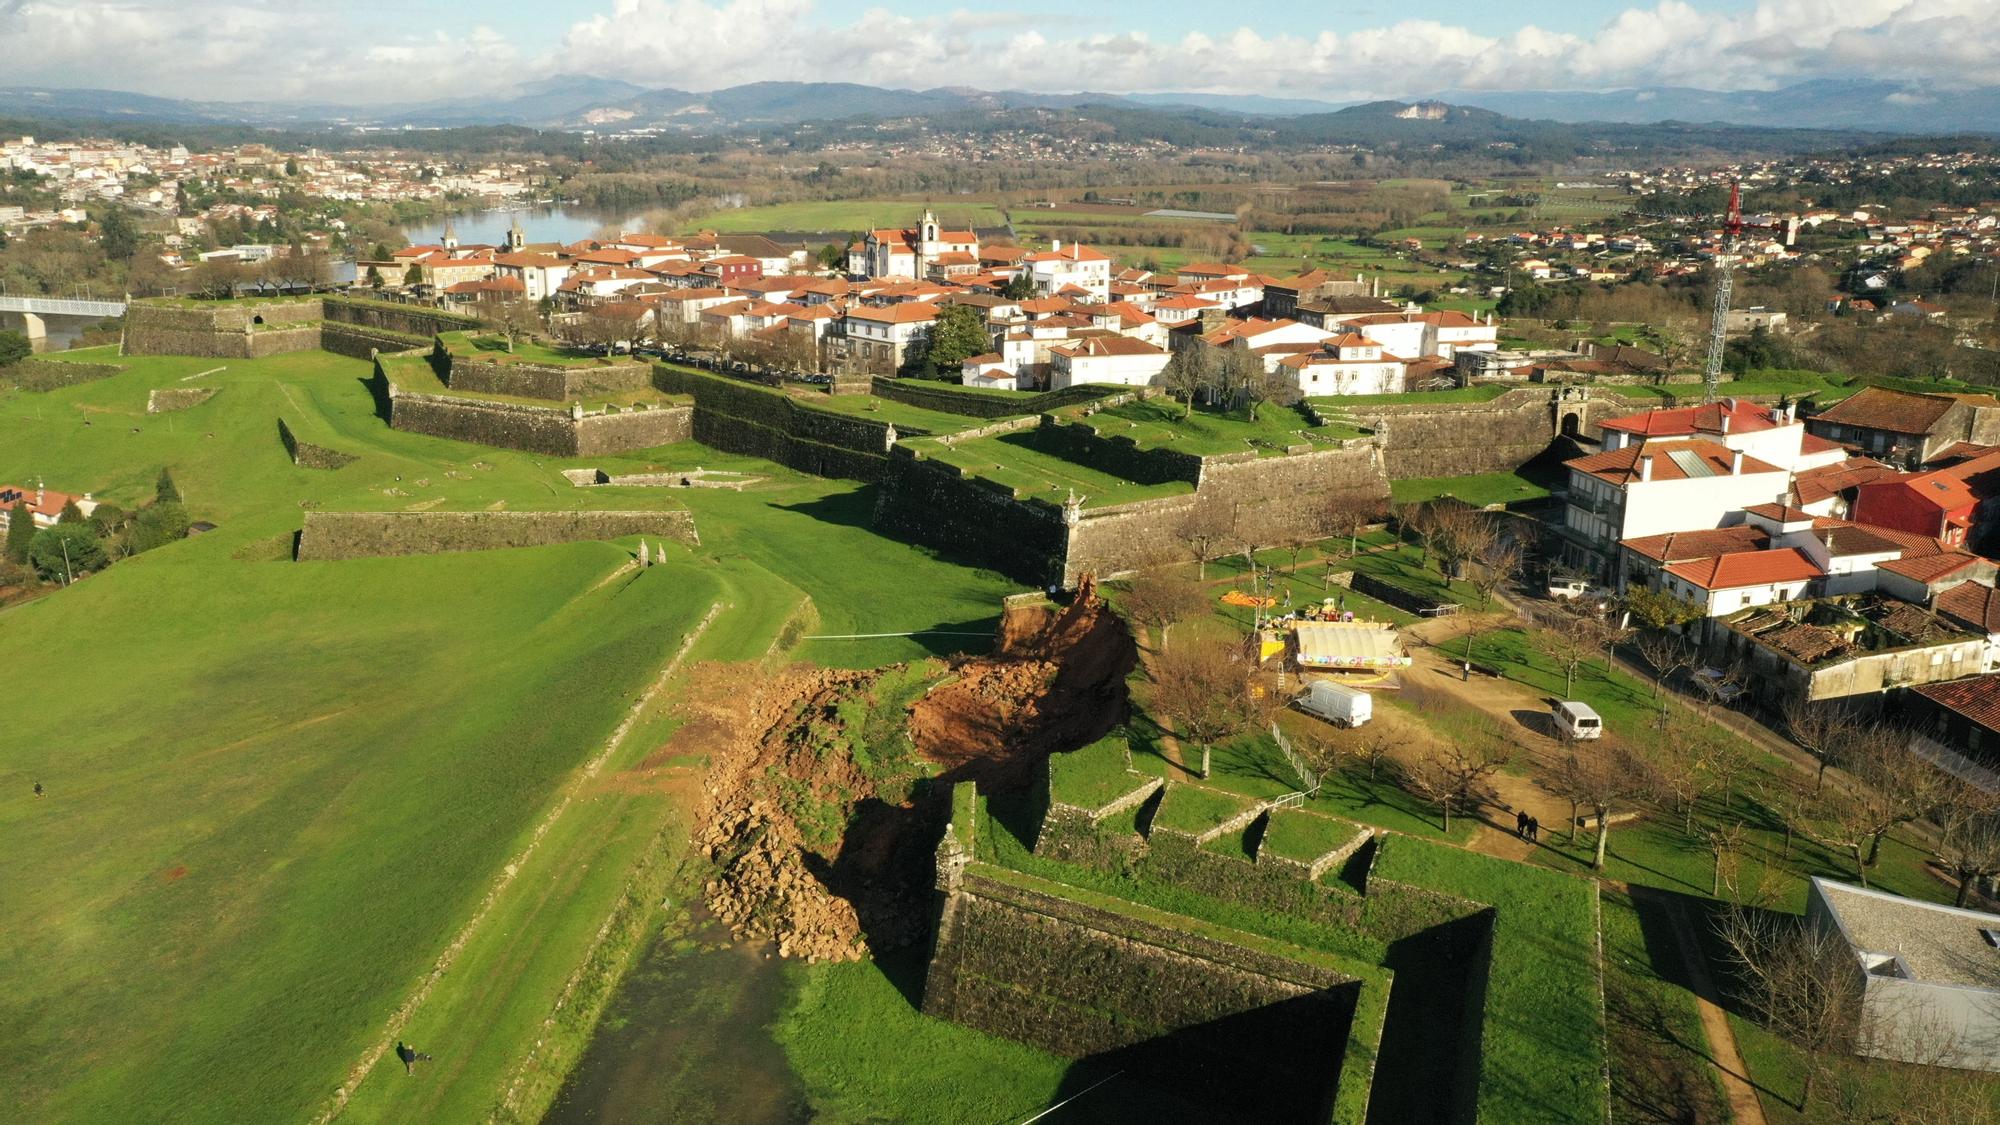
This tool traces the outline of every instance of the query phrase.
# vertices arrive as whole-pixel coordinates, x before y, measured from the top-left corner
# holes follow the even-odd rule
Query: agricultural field
[[[585,785],[588,762],[606,779],[654,777],[663,765],[642,763],[673,727],[666,697],[630,708],[671,659],[745,660],[783,649],[824,663],[863,667],[981,645],[1010,582],[870,533],[867,491],[692,445],[575,462],[391,432],[376,415],[365,362],[314,352],[246,362],[94,352],[73,356],[126,367],[119,376],[44,394],[0,393],[0,479],[36,479],[128,507],[149,498],[162,467],[171,470],[192,514],[218,530],[119,562],[97,576],[0,614],[0,667],[11,677],[79,685],[46,695],[34,736],[0,747],[0,821],[17,877],[0,884],[0,972],[10,984],[0,1007],[0,1065],[16,1107],[34,1121],[124,1120],[141,1104],[193,1121],[313,1117],[351,1075],[353,1120],[484,1115],[588,955],[615,964],[638,931],[598,929],[632,888],[624,873],[670,866],[685,830],[665,779]],[[302,511],[680,507],[694,508],[704,543],[644,572],[625,570],[634,542],[310,564],[286,562]],[[559,473],[586,464],[618,472],[707,467],[767,478],[746,491],[573,488]],[[275,430],[281,416],[358,460],[331,473],[292,466]],[[409,1086],[383,1051],[401,1033],[439,1056],[428,1082]],[[209,402],[175,414],[145,414],[149,389],[216,386]],[[443,952],[463,933],[455,966],[389,1026]],[[933,634],[808,641],[807,636],[912,631]]]
[[[1005,217],[993,203],[947,199],[941,202],[915,196],[896,199],[794,202],[717,211],[691,218],[681,225],[687,230],[713,230],[720,233],[781,231],[798,232],[820,232],[842,237],[873,228],[912,227],[927,206],[932,208],[945,228],[1005,226]]]

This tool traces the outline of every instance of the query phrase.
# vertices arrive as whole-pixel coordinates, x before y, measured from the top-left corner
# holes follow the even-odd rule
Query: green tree
[[[370,288],[378,291],[384,287],[385,282],[378,268],[371,264],[367,268],[364,280]]]
[[[184,506],[177,501],[155,503],[140,510],[133,520],[129,543],[130,553],[137,554],[184,538],[190,522]]]
[[[107,564],[107,557],[100,542],[86,523],[71,523],[52,526],[36,532],[29,548],[29,562],[44,579],[68,583],[76,577],[102,569]]]
[[[128,261],[135,256],[138,248],[138,230],[130,214],[122,208],[114,207],[106,212],[100,224],[100,245],[107,258],[117,261]]]
[[[295,177],[299,175],[300,169],[297,159],[294,157],[288,157],[285,163],[284,172],[287,177]]]
[[[168,469],[163,468],[161,473],[156,482],[156,503],[181,503],[183,499]]]
[[[924,359],[928,373],[933,377],[958,371],[965,359],[991,351],[992,342],[980,310],[970,305],[949,305],[940,310],[930,330]]]
[[[1000,291],[1000,295],[1012,300],[1022,300],[1032,297],[1035,291],[1031,275],[1024,269],[1004,285]]]
[[[83,523],[85,518],[81,510],[73,498],[65,502],[59,513],[58,522],[62,524],[70,524]]]
[[[1663,630],[1691,622],[1703,616],[1701,609],[1690,602],[1665,591],[1658,591],[1636,585],[1629,588],[1625,597],[1625,604],[1636,624],[1651,630]]]
[[[9,330],[0,330],[0,367],[11,365],[32,354],[32,345],[27,336],[20,332]]]
[[[30,544],[36,533],[32,515],[25,500],[16,503],[9,515],[8,532],[5,543],[5,553],[8,559],[17,564],[28,563]]]
[[[411,287],[419,285],[423,282],[423,271],[417,264],[412,263],[405,272],[402,283],[405,287]]]
[[[819,260],[824,268],[831,269],[841,268],[846,259],[846,251],[840,244],[831,242],[822,247],[818,254]]]

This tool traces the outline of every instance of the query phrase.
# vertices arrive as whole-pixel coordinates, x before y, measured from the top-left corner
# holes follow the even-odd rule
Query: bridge
[[[22,296],[0,293],[0,328],[9,328],[21,331],[32,340],[44,338],[47,330],[42,318],[50,316],[74,317],[98,320],[122,316],[127,308],[124,300],[87,297]]]

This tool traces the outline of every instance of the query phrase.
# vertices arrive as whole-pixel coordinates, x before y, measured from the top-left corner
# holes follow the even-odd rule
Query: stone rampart
[[[635,536],[666,538],[698,544],[692,512],[676,511],[467,512],[306,513],[297,548],[298,561],[322,561],[537,546],[580,541],[606,540]]]
[[[895,401],[948,413],[984,418],[996,418],[1038,414],[1127,392],[1125,388],[1109,385],[1087,384],[1031,396],[988,394],[951,389],[934,381],[874,376],[873,393]]]
[[[200,405],[216,395],[220,388],[214,387],[154,389],[148,393],[147,413],[154,414],[175,412],[189,409]]]
[[[389,385],[390,424],[393,429],[555,456],[593,456],[674,443],[694,437],[691,407],[678,406],[598,412],[580,415],[558,406],[543,407],[401,391]]]
[[[1121,1052],[1145,1077],[1227,1100],[1253,1120],[1326,1120],[1362,984],[1333,969],[1048,894],[1011,879],[989,877],[974,866],[951,895],[951,924],[941,936],[925,987],[924,1012],[1073,1058]]]
[[[443,366],[447,383],[456,391],[534,398],[560,402],[597,395],[608,395],[651,386],[649,366],[635,360],[613,360],[571,365],[533,363],[493,357],[445,352]]]
[[[441,332],[462,330],[477,327],[481,322],[474,316],[418,306],[347,296],[327,296],[322,299],[324,320],[367,328],[380,329],[428,339]]]
[[[882,480],[888,470],[892,427],[883,422],[815,409],[780,392],[685,368],[663,365],[654,368],[653,385],[665,392],[690,394],[694,399],[693,438],[699,442],[729,452],[761,457],[816,475],[871,481]]]
[[[1394,479],[1450,476],[1514,470],[1544,452],[1557,437],[1567,434],[1590,440],[1598,439],[1602,420],[1645,409],[1649,404],[1588,388],[1525,387],[1512,389],[1484,403],[1388,404],[1345,408],[1323,402],[1320,411],[1345,415],[1374,430],[1383,441],[1388,474]]]
[[[1202,476],[1203,457],[1165,447],[1141,448],[1130,438],[1117,432],[1119,420],[1045,415],[1031,437],[1032,444],[1043,452],[1145,485],[1181,481],[1198,484]]]
[[[394,353],[430,346],[430,338],[383,329],[328,321],[321,324],[320,349],[333,353],[359,359],[369,359],[374,352]]]
[[[905,446],[899,446],[888,460],[874,521],[875,528],[939,549],[958,552],[1019,580],[1040,586],[1055,580],[1063,571],[1066,531],[1061,510],[1037,501],[1017,501],[1010,491],[979,478],[965,476],[958,467],[932,459],[919,459]]]
[[[1086,573],[1104,576],[1193,557],[1181,531],[1194,518],[1237,530],[1231,539],[1272,546],[1325,535],[1318,508],[1330,492],[1358,494],[1387,508],[1388,482],[1379,445],[1371,439],[1353,439],[1334,447],[1281,456],[1228,455],[1203,459],[1199,486],[1194,493],[1082,511],[1067,531],[1061,575],[1053,579],[1068,587]]]
[[[221,358],[256,358],[318,348],[322,302],[315,297],[287,300],[221,301],[193,306],[135,301],[128,306],[124,324],[123,352],[132,355],[188,355]]]
[[[280,417],[278,424],[280,440],[295,465],[308,468],[327,470],[336,470],[359,459],[354,455],[298,440],[294,432],[284,419]]]
[[[44,392],[112,377],[123,369],[115,365],[86,362],[68,362],[30,356],[0,368],[0,386],[12,385],[29,392]]]

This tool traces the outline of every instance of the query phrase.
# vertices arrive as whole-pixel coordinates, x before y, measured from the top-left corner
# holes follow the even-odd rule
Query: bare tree
[[[1354,490],[1340,489],[1326,493],[1321,499],[1319,509],[1314,520],[1317,530],[1328,536],[1345,535],[1349,540],[1347,555],[1355,554],[1360,530],[1383,514],[1384,505],[1379,499]]]
[[[1639,634],[1634,645],[1655,675],[1654,698],[1662,701],[1664,711],[1664,686],[1675,672],[1688,667],[1693,657],[1692,646],[1680,635],[1662,631],[1652,631]]]
[[[1367,765],[1370,781],[1378,781],[1386,768],[1394,765],[1394,752],[1400,745],[1400,739],[1387,728],[1370,726],[1361,738],[1357,750],[1357,757]]]
[[[1895,829],[1929,815],[1947,797],[1949,777],[1908,750],[1908,734],[1893,725],[1877,722],[1853,725],[1845,740],[1848,767],[1856,779],[1860,803],[1868,810],[1870,825],[1866,866],[1878,863],[1882,840]]]
[[[1840,758],[1846,733],[1854,722],[1844,707],[1835,703],[1814,703],[1801,694],[1788,699],[1783,711],[1785,728],[1792,741],[1813,756],[1818,762],[1815,792],[1823,788],[1828,767]]]
[[[1213,548],[1231,533],[1230,523],[1215,505],[1196,502],[1176,527],[1176,536],[1188,547],[1199,565],[1198,578],[1205,581],[1205,563],[1213,554]]]
[[[1573,807],[1590,807],[1597,823],[1593,868],[1602,870],[1608,850],[1612,817],[1658,789],[1659,784],[1651,764],[1617,741],[1602,737],[1588,748],[1567,753],[1550,777],[1556,794],[1570,801]],[[1572,815],[1571,842],[1576,836],[1575,819]]]
[[[2000,796],[1970,782],[1954,778],[1945,787],[1934,815],[1939,828],[1936,856],[1957,879],[1956,906],[1965,907],[1974,883],[2000,875]]]
[[[1717,740],[1710,737],[1711,727],[1705,723],[1684,719],[1669,726],[1656,743],[1654,761],[1654,776],[1659,786],[1659,795],[1678,809],[1682,817],[1683,834],[1691,838],[1695,837],[1694,820],[1696,808],[1701,798],[1714,790],[1717,784],[1713,766]]]
[[[1854,979],[1855,963],[1845,940],[1835,932],[1801,923],[1797,918],[1734,905],[1719,912],[1716,929],[1737,978],[1741,995],[1763,1025],[1806,1051],[1808,1063],[1800,1103],[1802,1111],[1811,1107],[1815,1085],[1827,1072],[1833,1059],[1851,1050],[1861,1029],[1861,992]]]
[[[530,337],[544,328],[543,319],[535,304],[524,299],[512,299],[501,302],[489,313],[489,317],[505,336],[507,349],[511,354],[518,338]]]
[[[1196,345],[1174,349],[1159,377],[1159,383],[1174,398],[1181,400],[1184,406],[1184,418],[1191,415],[1194,398],[1206,385],[1208,378],[1205,368],[1211,356],[1206,345]]]
[[[1720,898],[1725,884],[1734,889],[1737,883],[1742,847],[1745,837],[1745,827],[1741,821],[1732,821],[1725,825],[1711,825],[1704,831],[1704,838],[1711,851],[1713,866],[1711,898]]]
[[[1131,579],[1121,604],[1130,618],[1155,631],[1162,652],[1168,647],[1167,634],[1172,625],[1200,614],[1207,608],[1206,596],[1199,583],[1169,569],[1159,569],[1145,572]]]
[[[1450,833],[1452,814],[1473,809],[1490,797],[1489,778],[1507,763],[1510,747],[1504,740],[1492,738],[1467,740],[1449,739],[1433,743],[1428,753],[1405,772],[1403,783],[1411,793],[1440,810],[1443,830]]]
[[[1180,736],[1197,744],[1201,750],[1201,776],[1206,779],[1211,773],[1213,745],[1243,730],[1252,719],[1250,680],[1254,667],[1238,646],[1216,638],[1162,653],[1154,663],[1152,707],[1174,725]]]
[[[1564,699],[1573,698],[1576,673],[1584,661],[1598,649],[1593,619],[1587,615],[1562,609],[1549,613],[1533,636],[1533,642],[1540,651],[1562,668],[1565,678],[1563,693]]]
[[[1517,574],[1522,566],[1524,553],[1520,542],[1512,536],[1502,534],[1476,550],[1472,557],[1472,566],[1467,579],[1480,596],[1482,609],[1490,609],[1494,593],[1499,587]]]

